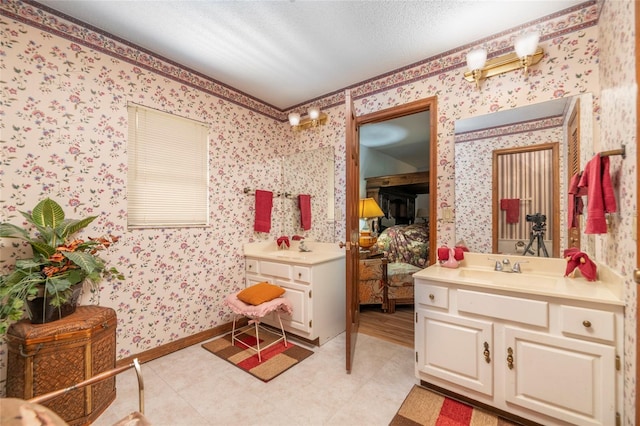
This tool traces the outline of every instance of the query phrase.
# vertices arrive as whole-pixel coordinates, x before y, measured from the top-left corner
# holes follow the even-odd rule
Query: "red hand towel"
[[[578,268],[583,276],[589,281],[596,281],[597,277],[597,268],[595,264],[585,253],[581,253],[580,262],[578,265]]]
[[[256,190],[255,195],[255,217],[254,230],[257,232],[263,232],[267,233],[270,232],[271,224],[271,213],[273,201],[273,195],[271,191]]]
[[[583,276],[589,281],[595,281],[597,278],[597,268],[594,262],[590,259],[586,253],[580,251],[576,248],[575,248],[565,250],[564,254],[567,261],[567,266],[565,276],[567,276],[577,267]]]
[[[502,210],[506,210],[506,223],[511,224],[518,223],[520,215],[520,201],[519,197],[514,199],[500,199],[500,206]]]
[[[303,230],[311,230],[311,196],[309,195],[301,194],[298,196],[298,200],[301,218],[301,226]]]
[[[587,218],[585,230],[585,234],[600,234],[607,233],[607,229],[605,213],[609,213],[616,212],[617,208],[613,188],[609,171],[609,157],[601,157],[598,153],[586,165],[578,186],[587,188]]]

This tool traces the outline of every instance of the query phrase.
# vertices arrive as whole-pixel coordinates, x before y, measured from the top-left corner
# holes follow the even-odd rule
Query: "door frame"
[[[358,128],[363,125],[380,122],[405,116],[420,112],[429,111],[430,121],[430,130],[429,189],[429,256],[428,265],[433,265],[436,261],[437,233],[437,124],[437,96],[433,96],[360,116],[356,116],[356,127]],[[346,186],[357,185],[356,189],[359,189],[359,181],[355,182],[350,182],[347,176]]]
[[[636,358],[635,367],[636,373],[635,388],[635,424],[640,425],[640,370],[639,366],[640,360],[640,329],[639,325],[640,314],[636,308]],[[634,3],[635,15],[635,75],[637,85],[640,81],[640,7],[638,3]],[[637,145],[640,138],[640,111],[640,97],[636,92],[636,142],[636,198],[640,192],[640,170],[637,165],[640,164],[640,150],[637,149]],[[636,268],[634,272],[634,279],[636,284],[640,284],[640,233],[636,227]],[[640,304],[640,292],[637,292],[636,301],[638,307]],[[640,211],[640,206],[636,205],[636,219]]]
[[[345,262],[347,267],[345,289],[347,295],[346,300],[346,342],[345,346],[346,356],[346,372],[351,373],[355,356],[355,345],[359,322],[359,305],[357,288],[359,273],[358,269],[359,249],[357,238],[354,234],[351,224],[359,223],[357,206],[349,206],[351,199],[348,195],[360,194],[359,187],[359,173],[355,174],[350,173],[352,167],[359,171],[359,130],[362,125],[396,118],[420,112],[429,111],[430,124],[429,196],[430,225],[429,234],[429,254],[428,265],[435,264],[437,237],[437,97],[435,96],[415,101],[402,105],[360,116],[357,117],[351,93],[348,89],[345,93],[346,125],[345,133],[346,151],[346,184],[347,202],[345,220],[347,253]],[[358,159],[347,158],[357,149]],[[355,145],[353,137],[358,137],[356,149],[351,149],[351,144]],[[355,161],[355,166],[350,164]]]

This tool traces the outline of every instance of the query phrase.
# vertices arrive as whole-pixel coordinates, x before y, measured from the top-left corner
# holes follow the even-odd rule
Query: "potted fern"
[[[30,245],[33,255],[29,258],[16,260],[14,269],[10,273],[0,276],[0,337],[5,334],[10,324],[23,318],[26,314],[33,323],[43,323],[59,319],[74,312],[77,301],[84,282],[88,282],[95,286],[105,277],[110,276],[123,279],[122,275],[114,268],[108,268],[98,254],[100,250],[104,250],[117,241],[117,237],[109,236],[83,240],[73,236],[98,217],[92,216],[82,219],[67,219],[61,206],[53,200],[46,198],[38,203],[30,213],[20,212],[35,229],[35,236],[31,235],[27,229],[8,223],[0,223],[0,237],[20,239]]]

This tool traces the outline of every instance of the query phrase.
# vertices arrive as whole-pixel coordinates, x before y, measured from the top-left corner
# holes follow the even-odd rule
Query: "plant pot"
[[[33,300],[27,301],[28,308],[31,314],[31,324],[42,324],[55,321],[65,317],[75,312],[78,300],[82,290],[82,283],[71,286],[72,294],[68,301],[59,307],[53,306],[46,302],[44,296],[34,298]],[[44,294],[44,289],[41,293]]]

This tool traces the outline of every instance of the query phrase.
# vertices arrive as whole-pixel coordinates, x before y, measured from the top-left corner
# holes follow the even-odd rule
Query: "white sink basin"
[[[301,253],[286,253],[281,254],[276,254],[277,259],[278,258],[291,259],[306,259],[307,257],[305,254]]]
[[[551,287],[556,286],[557,278],[538,275],[518,273],[495,271],[480,270],[476,269],[460,268],[457,275],[463,280],[498,285],[519,285],[539,287]]]

